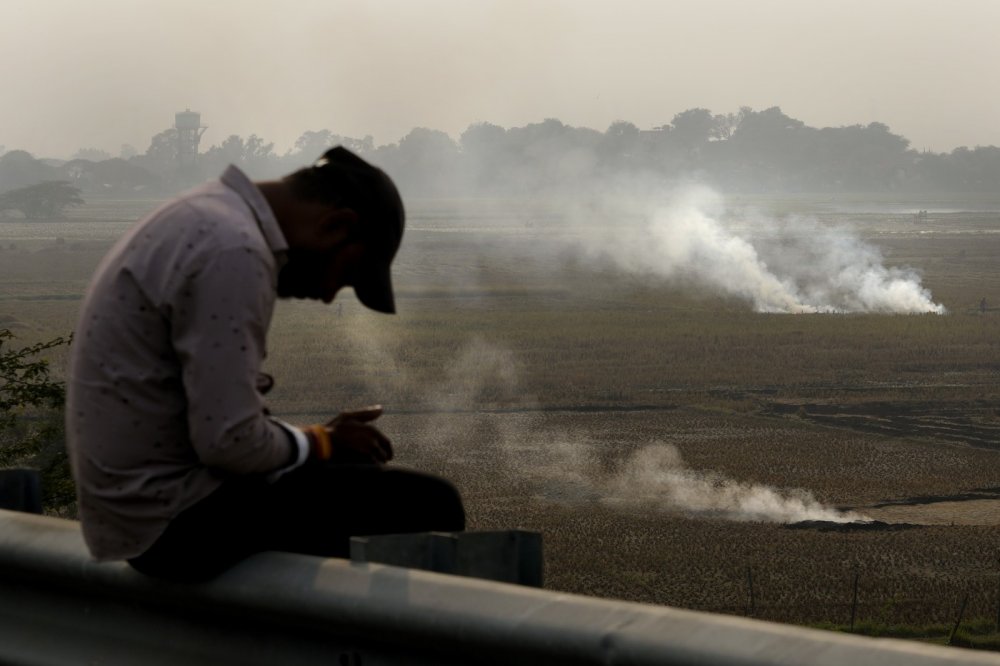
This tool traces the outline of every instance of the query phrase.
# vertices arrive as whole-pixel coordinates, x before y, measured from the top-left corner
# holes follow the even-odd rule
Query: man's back
[[[133,557],[146,549],[173,516],[212,492],[223,478],[202,463],[199,448],[210,449],[228,438],[270,438],[272,425],[262,425],[260,399],[252,389],[253,383],[224,375],[255,371],[264,353],[264,338],[275,300],[276,260],[252,208],[233,187],[215,181],[157,210],[131,230],[103,260],[96,273],[81,311],[72,351],[67,410],[67,435],[78,487],[79,504],[88,543],[99,558]],[[284,458],[266,461],[271,468],[280,465]]]

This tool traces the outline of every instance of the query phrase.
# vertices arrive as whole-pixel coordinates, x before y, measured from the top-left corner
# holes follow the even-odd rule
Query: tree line
[[[554,118],[510,129],[486,122],[471,125],[456,139],[441,131],[416,127],[397,142],[377,146],[371,137],[348,137],[327,129],[303,132],[292,149],[281,154],[263,137],[231,135],[199,154],[195,164],[178,167],[176,130],[168,129],[154,136],[143,154],[125,145],[119,158],[95,149],[83,149],[67,162],[40,160],[19,149],[0,154],[0,193],[46,181],[65,181],[89,195],[126,196],[164,196],[218,174],[229,164],[237,164],[255,178],[278,177],[314,160],[327,148],[341,143],[382,167],[396,179],[405,195],[421,197],[530,196],[545,194],[572,194],[601,181],[640,176],[661,183],[696,180],[730,192],[971,192],[1000,190],[1000,149],[994,146],[960,147],[948,153],[918,151],[883,123],[819,128],[811,127],[774,107],[758,111],[745,106],[735,113],[715,114],[701,107],[677,113],[669,123],[644,131],[628,121],[617,121],[604,131],[570,126]]]

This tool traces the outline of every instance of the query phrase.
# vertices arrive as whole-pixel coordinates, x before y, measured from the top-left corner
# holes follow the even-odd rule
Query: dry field
[[[308,422],[343,408],[379,401],[387,407],[382,426],[396,441],[399,463],[441,473],[455,480],[466,498],[472,529],[523,527],[544,532],[548,588],[796,622],[848,622],[854,575],[859,574],[859,621],[920,623],[952,621],[963,596],[969,594],[967,617],[996,617],[1000,594],[1000,212],[979,204],[971,214],[958,202],[917,221],[904,205],[784,201],[772,204],[775,212],[806,211],[825,222],[848,222],[882,250],[888,264],[914,266],[947,315],[770,315],[754,313],[742,302],[644,276],[624,275],[585,261],[564,242],[575,233],[551,207],[430,201],[412,206],[410,228],[397,264],[400,315],[392,319],[364,312],[350,294],[328,309],[313,303],[281,303],[273,324],[268,369],[277,379],[271,407],[292,421]],[[27,343],[69,331],[88,276],[109,242],[152,202],[105,202],[80,208],[74,220],[36,225],[0,221],[0,321]],[[800,488],[826,507],[853,511],[889,524],[880,529],[801,528],[674,500],[667,485],[678,478],[710,489],[769,489],[786,500]],[[749,606],[748,568],[755,591]]]

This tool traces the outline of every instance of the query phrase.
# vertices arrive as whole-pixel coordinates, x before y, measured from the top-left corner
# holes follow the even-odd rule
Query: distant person
[[[980,302],[979,306],[981,314],[985,314],[987,310],[987,301],[985,297],[983,297]]]
[[[394,457],[390,440],[373,425],[381,407],[344,412],[327,423],[298,428],[268,416],[261,395],[273,382],[261,372],[265,340],[276,297],[308,298],[330,303],[341,288],[351,286],[364,306],[384,313],[396,312],[389,271],[403,234],[404,212],[398,192],[389,177],[340,146],[328,151],[314,164],[277,181],[254,183],[232,166],[220,178],[159,208],[121,239],[99,265],[85,298],[72,344],[67,404],[67,441],[77,488],[79,513],[87,546],[98,560],[127,559],[139,572],[187,582],[209,578],[256,551],[280,550],[325,556],[347,556],[350,535],[464,529],[464,510],[456,489],[446,480],[385,465]]]

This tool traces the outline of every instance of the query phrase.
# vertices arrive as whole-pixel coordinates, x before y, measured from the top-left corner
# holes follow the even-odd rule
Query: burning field
[[[996,617],[1000,574],[1000,216],[994,213],[932,213],[924,218],[888,213],[842,213],[814,202],[756,202],[757,212],[721,210],[711,196],[694,195],[612,216],[600,205],[570,212],[554,207],[427,202],[411,206],[410,223],[395,271],[400,315],[391,319],[366,312],[348,293],[334,308],[294,302],[280,304],[272,329],[267,370],[277,378],[271,408],[290,421],[308,423],[342,409],[378,402],[386,406],[381,426],[394,439],[399,463],[442,474],[456,481],[467,502],[470,528],[524,527],[544,533],[548,588],[795,622],[847,623],[857,576],[859,620],[887,623],[951,622],[964,595],[969,594],[967,617]],[[0,319],[17,320],[19,340],[44,339],[70,330],[85,282],[108,242],[87,232],[91,219],[33,226],[30,237],[0,237]],[[769,206],[795,214],[761,214]]]

